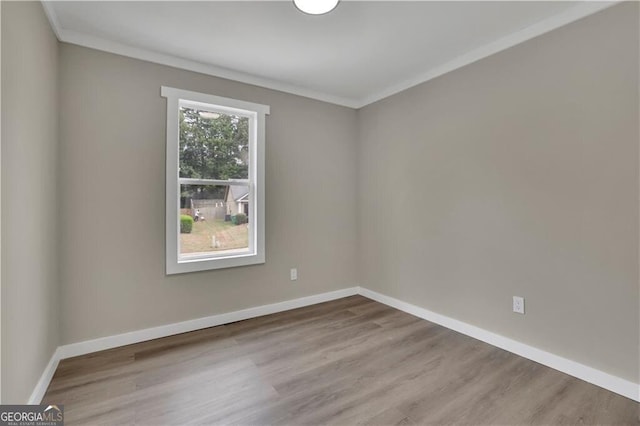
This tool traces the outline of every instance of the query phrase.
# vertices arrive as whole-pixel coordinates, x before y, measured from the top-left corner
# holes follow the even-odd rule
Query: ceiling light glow
[[[340,0],[293,0],[296,7],[301,11],[308,14],[315,15],[319,15],[327,13],[331,11],[336,7]]]

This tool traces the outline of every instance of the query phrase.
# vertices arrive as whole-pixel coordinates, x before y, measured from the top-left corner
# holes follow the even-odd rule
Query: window
[[[264,182],[265,117],[269,112],[269,106],[166,87],[162,87],[162,96],[167,98],[166,216],[166,273],[171,274],[264,263],[265,255]]]

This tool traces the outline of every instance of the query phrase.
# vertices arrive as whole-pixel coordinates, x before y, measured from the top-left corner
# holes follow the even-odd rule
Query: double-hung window
[[[265,117],[269,112],[269,106],[167,87],[162,87],[162,96],[167,99],[166,213],[166,273],[171,274],[264,263],[265,255],[264,181]]]

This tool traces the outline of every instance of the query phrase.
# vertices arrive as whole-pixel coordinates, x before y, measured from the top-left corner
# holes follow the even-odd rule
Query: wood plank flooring
[[[586,424],[615,425],[638,425],[638,403],[502,350],[360,296],[354,296],[322,304],[64,360],[60,364],[42,403],[65,404],[65,424],[162,425],[204,424],[291,425],[316,424],[353,425],[360,424],[384,425],[443,424],[506,425],[526,424],[545,425]]]

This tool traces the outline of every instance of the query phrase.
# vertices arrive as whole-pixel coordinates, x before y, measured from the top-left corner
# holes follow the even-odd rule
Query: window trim
[[[162,86],[160,95],[167,99],[166,132],[166,275],[226,268],[265,263],[265,116],[270,113],[270,106],[207,94]],[[250,149],[249,186],[250,196],[255,195],[255,201],[253,223],[253,243],[253,250],[248,253],[221,255],[214,257],[195,257],[186,261],[179,259],[179,211],[180,207],[179,158],[179,111],[181,101],[194,106],[198,104],[215,105],[217,111],[227,114],[241,115],[255,121],[255,135],[251,135],[250,125]]]

